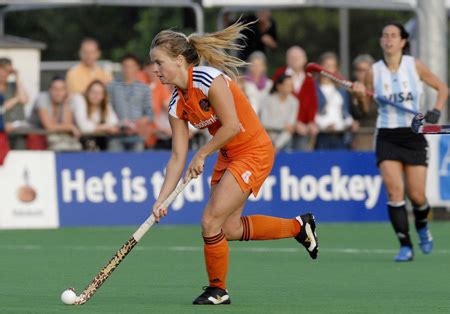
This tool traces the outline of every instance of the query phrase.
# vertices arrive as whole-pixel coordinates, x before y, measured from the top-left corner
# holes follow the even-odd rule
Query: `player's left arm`
[[[204,161],[206,157],[210,155],[222,147],[241,131],[241,127],[235,107],[233,96],[226,80],[222,74],[214,79],[210,87],[208,95],[208,99],[216,114],[218,119],[221,123],[221,126],[209,142],[199,149],[191,161],[186,172],[186,178],[192,175],[194,178],[203,172]]]
[[[436,103],[433,110],[427,112],[426,117],[426,122],[437,123],[441,111],[444,107],[448,97],[448,89],[447,85],[443,82],[435,75],[430,71],[428,67],[419,60],[416,59],[416,68],[419,76],[421,80],[429,86],[433,88],[437,91],[437,98]]]

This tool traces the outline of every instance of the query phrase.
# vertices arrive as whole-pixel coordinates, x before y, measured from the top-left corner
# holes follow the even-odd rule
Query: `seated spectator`
[[[28,96],[22,85],[19,74],[12,66],[11,60],[7,58],[0,58],[0,97],[2,105],[0,105],[3,113],[3,117],[0,116],[0,130],[5,130],[7,134],[18,128],[26,126],[26,122],[24,106],[28,101]],[[10,149],[26,149],[26,143],[24,135],[9,135],[8,137]],[[9,81],[10,76],[14,76],[14,82]]]
[[[95,39],[89,38],[85,38],[81,43],[79,53],[80,63],[70,69],[67,73],[67,81],[68,91],[71,93],[84,93],[88,85],[95,80],[99,80],[106,84],[112,80],[112,76],[100,68],[97,64],[97,62],[101,54],[98,43]]]
[[[269,96],[262,102],[261,109],[261,122],[266,129],[273,142],[276,151],[287,148],[290,144],[291,139],[295,128],[296,119],[299,106],[298,101],[292,94],[293,85],[291,77],[284,74],[281,74],[274,83]]]
[[[249,65],[247,72],[244,77],[242,84],[243,89],[251,104],[256,113],[259,115],[260,109],[260,104],[263,99],[268,96],[270,90],[273,84],[271,80],[267,78],[267,67],[266,58],[264,53],[258,51],[252,53],[248,59]]]
[[[331,150],[340,149],[350,149],[351,139],[351,134],[349,130],[353,132],[357,130],[357,123],[355,123],[350,113],[349,93],[343,88],[337,87],[334,82],[324,76],[320,76],[317,86],[317,91],[319,102],[319,110],[316,116],[315,120],[319,128],[319,133],[316,140],[316,149],[327,149]],[[332,52],[325,52],[319,59],[319,64],[332,73],[338,73],[338,59],[336,54]]]
[[[273,76],[273,80],[283,73],[292,77],[293,83],[293,95],[298,99],[300,107],[298,113],[295,130],[292,141],[292,148],[295,150],[307,150],[312,148],[310,143],[314,140],[318,132],[317,126],[315,123],[315,118],[318,106],[318,102],[315,83],[312,77],[305,74],[305,66],[307,62],[307,56],[304,50],[298,46],[291,46],[286,53],[286,66],[277,69]]]
[[[116,134],[119,132],[118,123],[118,119],[114,111],[109,103],[106,87],[101,81],[97,80],[91,83],[84,94],[77,94],[72,97],[72,108],[74,108],[74,115],[76,123],[82,133],[104,133],[99,136],[94,135],[83,136],[81,140],[84,149],[91,150],[106,150],[108,142],[108,138],[104,134]]]
[[[141,136],[147,137],[148,122],[153,118],[151,97],[149,87],[138,80],[138,75],[140,68],[140,63],[136,56],[129,54],[121,58],[122,77],[116,79],[108,85],[108,92],[112,106],[118,117],[121,131],[126,135],[112,138],[109,143],[109,149],[115,151],[121,151],[125,150],[136,151],[142,151],[144,148],[144,138]]]
[[[30,118],[30,124],[36,127],[43,128],[53,134],[47,135],[48,149],[58,151],[72,151],[81,150],[81,145],[78,139],[81,134],[73,122],[73,116],[69,102],[66,84],[65,80],[61,77],[54,77],[51,81],[49,90],[45,92],[41,92],[35,102]]]

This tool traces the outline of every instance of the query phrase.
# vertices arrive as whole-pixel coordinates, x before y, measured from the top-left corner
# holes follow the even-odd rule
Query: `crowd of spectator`
[[[59,151],[94,150],[125,151],[142,151],[146,149],[171,149],[171,131],[167,112],[172,88],[161,83],[154,73],[152,63],[148,62],[142,66],[139,59],[130,53],[120,59],[121,71],[115,78],[97,65],[102,52],[96,39],[89,38],[82,41],[79,51],[80,62],[68,70],[65,77],[57,76],[52,79],[47,90],[40,93],[34,102],[30,115],[25,117],[23,105],[28,102],[27,94],[22,85],[19,75],[8,58],[0,58],[0,101],[3,117],[0,121],[0,129],[8,135],[10,149],[47,149]],[[277,150],[352,149],[352,134],[360,128],[360,123],[369,116],[370,108],[364,108],[344,89],[325,77],[314,77],[304,71],[308,60],[305,50],[298,46],[292,46],[286,52],[285,64],[276,69],[271,77],[268,73],[268,67],[265,50],[277,48],[276,26],[268,11],[260,11],[253,19],[259,18],[253,25],[251,40],[242,54],[249,64],[239,79],[239,83],[269,134]],[[353,61],[354,79],[361,82],[374,60],[368,55],[360,55]],[[333,73],[339,72],[338,56],[332,52],[325,52],[316,62]],[[191,128],[191,148],[196,148],[207,140],[206,133]]]

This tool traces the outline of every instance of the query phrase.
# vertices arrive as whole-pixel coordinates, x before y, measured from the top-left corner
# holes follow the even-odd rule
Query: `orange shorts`
[[[251,190],[254,196],[256,197],[263,183],[270,173],[273,167],[275,152],[272,144],[269,138],[269,141],[260,142],[255,145],[250,145],[244,148],[237,150],[222,150],[219,152],[219,156],[214,167],[211,181],[211,185],[217,184],[226,170],[230,171],[240,186],[243,192]]]

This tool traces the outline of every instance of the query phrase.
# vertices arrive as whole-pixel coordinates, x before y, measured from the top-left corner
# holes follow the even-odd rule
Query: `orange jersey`
[[[209,101],[208,97],[209,89],[214,79],[220,75],[224,75],[233,97],[238,118],[241,124],[241,132],[229,141],[222,149],[226,151],[238,151],[254,143],[270,142],[270,139],[264,129],[246,97],[243,92],[234,81],[220,71],[212,67],[205,66],[189,67],[188,90],[188,99],[185,100],[181,90],[175,89],[172,95],[169,105],[169,114],[177,118],[188,121],[195,127],[199,129],[208,128],[211,135],[214,135],[220,127],[221,123]]]

